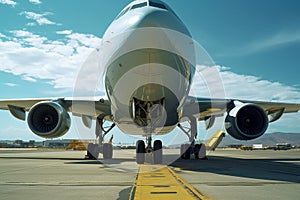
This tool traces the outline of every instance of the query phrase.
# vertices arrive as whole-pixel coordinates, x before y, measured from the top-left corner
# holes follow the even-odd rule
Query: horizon
[[[69,138],[65,138],[62,137],[58,138],[48,138],[50,139],[44,138],[40,138],[40,140],[33,140],[36,142],[53,141],[61,141],[66,140],[64,141],[72,140],[83,141],[87,141],[96,140],[94,139],[87,139]],[[291,134],[296,135],[300,134],[300,132],[295,133],[297,132],[292,133],[290,132],[274,132],[270,133],[266,133],[258,138],[257,137],[254,141],[260,139],[265,136],[275,134]],[[4,142],[6,141],[13,142],[18,140],[22,140],[23,142],[27,142],[31,140],[13,139],[0,139],[0,142]],[[227,133],[225,137],[229,137],[233,140],[239,141],[243,143],[245,143],[254,142],[252,141],[254,140],[248,140],[244,141],[242,140],[238,140],[234,138],[228,134]],[[121,144],[133,144],[135,145],[134,141],[130,141],[132,142],[125,141],[127,142],[113,142],[114,145]],[[176,145],[178,144],[171,144],[168,146]],[[204,140],[205,142],[210,138],[207,138],[207,140]],[[200,139],[196,141],[203,141]]]

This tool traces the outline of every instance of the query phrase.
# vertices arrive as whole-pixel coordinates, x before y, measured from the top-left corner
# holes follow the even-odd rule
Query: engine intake
[[[40,102],[35,105],[30,109],[27,122],[32,132],[41,137],[46,138],[55,138],[60,137],[66,134],[70,127],[71,122],[70,121],[70,117],[66,110],[58,103],[56,102]]]
[[[263,109],[257,105],[253,104],[241,104],[230,111],[225,120],[226,129],[229,134],[233,137],[240,140],[250,140],[255,139],[263,135],[267,129],[268,127],[268,119],[267,115]]]

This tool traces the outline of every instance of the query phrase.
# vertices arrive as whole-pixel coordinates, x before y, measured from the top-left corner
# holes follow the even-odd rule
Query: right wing
[[[300,109],[300,104],[290,103],[271,102],[261,101],[244,100],[232,99],[215,99],[203,98],[189,97],[184,106],[184,112],[187,115],[192,115],[200,120],[204,120],[209,117],[214,116],[223,116],[224,113],[228,112],[234,108],[238,103],[245,104],[254,104],[260,106],[266,113],[266,114],[270,116],[270,122],[273,122],[279,119],[279,115],[286,113],[297,113]],[[277,115],[276,120],[275,119],[275,114]]]
[[[211,128],[214,124],[216,117],[224,116],[226,112],[225,125],[226,130],[229,134],[237,139],[244,140],[249,140],[254,139],[264,134],[268,127],[269,123],[276,121],[280,119],[284,113],[297,113],[300,109],[300,104],[286,103],[269,102],[261,101],[241,100],[235,99],[214,99],[204,98],[188,97],[188,98],[183,108],[183,116],[187,116],[183,120],[189,120],[190,116],[199,120],[204,120],[206,123],[206,129]]]

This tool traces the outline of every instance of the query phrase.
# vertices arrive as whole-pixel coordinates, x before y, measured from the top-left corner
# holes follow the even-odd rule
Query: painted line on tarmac
[[[168,200],[168,199],[172,200],[176,199],[195,200],[212,200],[209,197],[201,193],[197,190],[190,184],[177,174],[170,168],[164,165],[140,165],[139,171],[136,177],[130,196],[129,200],[137,200],[144,199],[142,200],[155,199]]]

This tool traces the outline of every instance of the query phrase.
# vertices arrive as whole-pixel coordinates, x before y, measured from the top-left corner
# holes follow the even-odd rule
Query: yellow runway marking
[[[194,200],[205,200],[210,199],[199,192],[167,166],[161,165],[140,165],[139,172],[137,175],[135,183],[130,196],[130,200],[146,200],[150,199],[171,200],[177,199]]]

